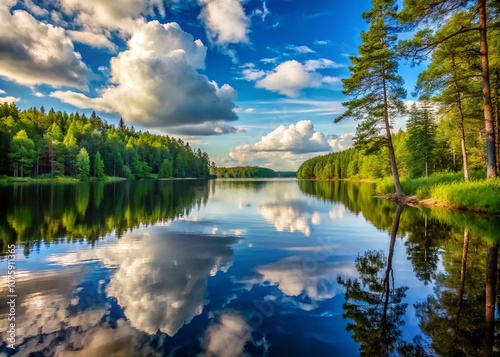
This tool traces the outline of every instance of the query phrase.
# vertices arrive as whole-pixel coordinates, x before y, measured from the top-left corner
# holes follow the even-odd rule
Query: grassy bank
[[[463,181],[463,173],[454,173],[438,174],[427,177],[412,179],[404,179],[400,182],[406,195],[414,195],[420,200],[430,199],[436,201],[442,205],[468,210],[500,213],[500,180],[485,180],[485,172],[472,172],[470,182]],[[391,176],[377,182],[377,192],[384,194],[391,194],[395,192],[394,185]]]
[[[119,177],[108,176],[101,178],[90,177],[90,178],[83,180],[78,179],[74,177],[64,176],[60,176],[44,175],[33,177],[16,177],[1,175],[0,178],[0,182],[7,183],[14,183],[18,182],[33,183],[54,182],[61,183],[70,183],[86,181],[115,181],[126,180],[125,178]]]

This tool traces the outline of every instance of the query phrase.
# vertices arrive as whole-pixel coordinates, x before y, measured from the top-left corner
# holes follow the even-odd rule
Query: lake
[[[0,352],[10,356],[7,287],[15,288],[15,343],[17,355],[57,356],[304,356],[413,355],[495,355],[499,350],[498,334],[497,283],[499,217],[424,208],[398,207],[387,200],[374,198],[372,184],[271,179],[267,180],[158,181],[84,182],[76,184],[20,184],[0,186],[1,280],[0,313]],[[15,243],[15,283],[8,285],[8,249]]]

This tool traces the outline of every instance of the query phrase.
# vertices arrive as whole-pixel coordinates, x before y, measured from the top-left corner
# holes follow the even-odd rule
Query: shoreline
[[[443,209],[453,211],[458,211],[474,213],[486,215],[500,215],[500,212],[483,209],[478,209],[461,207],[455,204],[451,203],[447,203],[443,201],[428,197],[420,199],[415,195],[403,196],[402,198],[395,195],[396,194],[382,195],[378,194],[371,197],[376,198],[387,199],[392,202],[416,208],[423,206],[428,208],[432,208]]]

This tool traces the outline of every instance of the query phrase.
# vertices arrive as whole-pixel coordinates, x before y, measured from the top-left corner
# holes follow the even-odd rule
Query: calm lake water
[[[340,182],[300,182],[295,180],[148,181],[41,185],[20,184],[0,186],[1,283],[0,310],[0,353],[12,354],[8,348],[7,261],[6,252],[9,245],[16,244],[16,353],[21,356],[199,356],[356,356],[364,352],[367,356],[402,355],[478,356],[498,354],[500,333],[495,286],[497,279],[499,218],[446,211],[398,207],[387,200],[372,198],[372,185]]]

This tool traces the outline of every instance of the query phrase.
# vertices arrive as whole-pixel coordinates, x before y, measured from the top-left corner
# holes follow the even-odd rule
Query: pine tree
[[[359,55],[351,58],[352,64],[349,68],[351,76],[343,81],[344,89],[343,93],[354,99],[342,104],[349,108],[339,117],[335,119],[336,123],[347,118],[355,118],[363,121],[357,127],[356,145],[369,147],[374,143],[378,146],[384,143],[388,150],[390,164],[397,195],[404,196],[400,181],[391,134],[391,119],[396,115],[404,112],[405,110],[402,100],[406,95],[403,85],[403,80],[397,73],[398,66],[395,48],[396,34],[396,8],[394,0],[373,0],[371,10],[362,15],[370,25],[369,30],[361,33],[362,43],[359,48]],[[385,130],[385,141],[380,134],[381,130]]]
[[[100,152],[97,152],[94,159],[94,176],[100,178],[104,177],[104,163],[101,157],[101,156]]]
[[[82,148],[76,158],[77,176],[77,177],[81,179],[85,179],[89,177],[90,175],[90,160],[89,155],[86,149]]]
[[[36,156],[36,152],[34,142],[28,136],[25,130],[20,130],[13,138],[11,142],[10,147],[9,157],[11,161],[14,172],[14,176],[18,176],[18,172],[22,178],[25,173],[29,173],[34,162]]]
[[[432,153],[435,146],[436,125],[433,119],[431,112],[425,103],[423,103],[421,108],[419,108],[414,104],[410,112],[410,116],[407,123],[408,139],[408,145],[410,152],[411,163],[410,170],[410,175],[415,177],[423,174],[428,177],[429,171],[429,163],[432,157]]]

